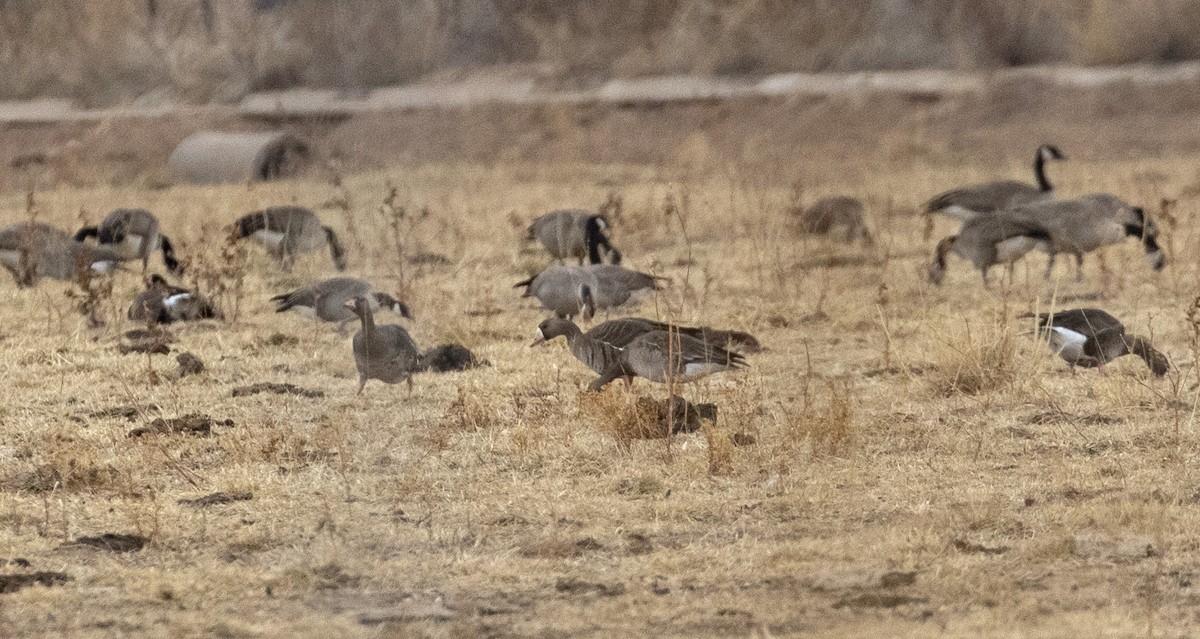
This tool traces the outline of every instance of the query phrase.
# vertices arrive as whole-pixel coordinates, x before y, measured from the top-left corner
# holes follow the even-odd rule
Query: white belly
[[[253,233],[251,237],[272,251],[278,252],[284,240],[285,236],[284,232],[265,230],[260,230]]]
[[[682,381],[690,381],[720,371],[724,370],[728,367],[717,363],[689,363],[684,366]]]
[[[91,270],[96,273],[101,274],[106,274],[112,272],[120,267],[116,261],[100,260],[101,261],[96,261],[91,264]]]
[[[996,244],[996,256],[998,263],[1012,263],[1040,245],[1042,241],[1022,236],[1018,236],[1000,242]]]

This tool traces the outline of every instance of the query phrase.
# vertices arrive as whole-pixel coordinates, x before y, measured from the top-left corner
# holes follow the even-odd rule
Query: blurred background
[[[741,77],[788,71],[838,71],[931,68],[970,70],[1052,63],[1104,65],[1182,61],[1200,55],[1200,0],[741,0],[26,0],[0,0],[0,100],[59,96],[92,108],[139,101],[233,102],[252,92],[300,87],[362,89],[401,83],[442,71],[495,64],[536,66],[538,80],[551,87],[583,87],[613,78],[671,74]]]

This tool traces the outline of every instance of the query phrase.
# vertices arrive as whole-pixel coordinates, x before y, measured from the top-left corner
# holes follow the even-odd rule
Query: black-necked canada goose
[[[857,238],[866,246],[873,246],[873,239],[865,223],[863,203],[859,199],[849,196],[828,196],[820,199],[799,211],[801,229],[806,233],[817,235],[827,235],[835,229],[840,228],[844,234],[844,243],[851,243]]]
[[[717,372],[732,370],[746,366],[744,356],[688,335],[671,331],[653,331],[636,338],[622,349],[620,361],[610,366],[589,386],[589,390],[600,390],[610,382],[618,378],[642,377],[655,382],[671,384],[689,382]]]
[[[577,258],[581,266],[586,258],[590,264],[599,264],[603,262],[600,250],[602,248],[609,253],[612,264],[619,264],[623,256],[610,242],[605,232],[609,227],[609,220],[603,215],[583,210],[559,210],[537,217],[527,229],[527,240],[538,240],[551,255],[558,259]]]
[[[165,324],[182,321],[194,321],[202,319],[219,318],[220,315],[209,301],[189,290],[171,285],[160,275],[152,274],[148,280],[146,289],[137,296],[126,314],[130,320],[152,324]]]
[[[178,275],[183,271],[174,253],[174,248],[168,237],[161,233],[159,221],[152,213],[144,209],[117,209],[108,214],[98,226],[83,227],[75,234],[74,239],[81,242],[90,237],[96,238],[98,245],[111,250],[125,260],[142,260],[143,272],[147,267],[150,254],[161,249],[163,262],[170,272]]]
[[[413,316],[407,304],[386,293],[376,291],[370,283],[360,279],[347,277],[338,277],[321,281],[309,286],[269,298],[277,304],[276,313],[292,310],[304,316],[327,322],[340,322],[344,328],[345,323],[356,319],[356,313],[346,306],[346,302],[359,297],[365,298],[373,311],[384,308],[412,321]]]
[[[121,258],[111,251],[74,241],[66,232],[42,223],[27,222],[13,225],[0,231],[0,263],[13,275],[18,287],[32,286],[42,277],[64,280],[72,280],[88,271],[95,273],[107,273],[117,268]]]
[[[359,376],[357,394],[361,394],[368,379],[376,379],[392,385],[405,380],[411,393],[412,385],[411,375],[419,369],[420,352],[405,328],[395,324],[376,325],[368,299],[360,296],[345,303],[361,320],[361,328],[354,336],[352,342],[356,366]]]
[[[1119,243],[1129,237],[1137,238],[1142,244],[1151,267],[1156,271],[1165,268],[1167,258],[1157,242],[1158,227],[1141,207],[1133,206],[1110,193],[1087,194],[1070,200],[1054,200],[1024,205],[1002,212],[1003,216],[1026,223],[1033,223],[1049,232],[1053,240],[1048,251],[1051,255],[1046,275],[1051,276],[1055,253],[1069,253],[1076,257],[1077,279],[1081,280],[1083,255],[1107,245]]]
[[[1130,354],[1136,354],[1143,359],[1154,375],[1163,376],[1169,371],[1170,363],[1166,356],[1154,348],[1146,338],[1126,333],[1123,324],[1109,313],[1099,309],[1083,308],[1031,315],[1026,315],[1022,317],[1035,317],[1038,327],[1043,333],[1053,350],[1069,364],[1073,374],[1075,366],[1094,367],[1103,372],[1105,365],[1115,359]]]
[[[1014,180],[1000,180],[956,188],[936,195],[925,204],[924,210],[926,214],[940,214],[958,218],[967,221],[981,214],[987,214],[1031,202],[1053,198],[1053,186],[1045,174],[1045,163],[1052,160],[1067,159],[1055,145],[1041,145],[1035,153],[1034,170],[1037,186]]]
[[[658,282],[663,278],[613,265],[596,265],[574,266],[552,265],[534,277],[516,284],[513,288],[526,287],[522,297],[536,297],[545,308],[555,313],[558,317],[570,318],[581,314],[587,320],[597,310],[614,308],[637,299],[651,291],[658,290]]]
[[[558,337],[565,337],[570,351],[575,358],[598,374],[603,375],[612,367],[623,368],[623,351],[630,344],[644,335],[655,332],[667,332],[684,335],[707,345],[725,349],[731,352],[736,348],[750,352],[762,350],[758,340],[745,332],[720,330],[707,327],[695,327],[679,326],[643,318],[624,318],[602,322],[585,333],[569,319],[549,318],[540,323],[537,330],[538,337],[529,346],[537,346]],[[631,378],[635,373],[630,369],[622,377]]]
[[[309,209],[297,206],[277,206],[250,213],[238,219],[235,225],[235,237],[239,239],[251,237],[267,248],[270,253],[278,258],[285,269],[290,269],[299,253],[314,251],[328,245],[335,266],[340,272],[346,268],[345,252],[336,233],[331,228],[322,225],[316,214]]]
[[[945,238],[939,242],[928,271],[930,282],[940,284],[944,278],[947,270],[946,258],[950,251],[971,262],[980,270],[984,285],[988,286],[988,272],[993,265],[1005,264],[1011,269],[1014,262],[1036,247],[1050,251],[1051,237],[1050,232],[1034,223],[1015,219],[999,214],[973,218],[964,223],[958,235]]]

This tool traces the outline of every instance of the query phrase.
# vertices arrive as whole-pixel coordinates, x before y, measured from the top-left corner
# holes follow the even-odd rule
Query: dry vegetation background
[[[412,80],[432,72],[499,63],[539,63],[547,82],[577,84],[618,76],[676,73],[739,75],[774,72],[917,68],[978,68],[1041,63],[1110,64],[1191,59],[1200,51],[1200,0],[1006,0],[995,2],[964,0],[744,0],[621,0],[606,2],[580,0],[92,0],[85,2],[6,0],[0,4],[0,98],[63,96],[92,106],[173,100],[199,102],[235,100],[250,91],[301,86],[363,88]]]
[[[6,636],[438,637],[607,636],[890,636],[1183,636],[1196,624],[1199,479],[1195,420],[1200,342],[1196,304],[1200,138],[1195,87],[1059,92],[1033,84],[996,87],[992,94],[940,100],[927,96],[755,101],[634,108],[489,109],[380,115],[304,126],[332,159],[300,181],[205,188],[167,185],[156,172],[172,138],[205,123],[176,119],[3,129],[5,222],[34,217],[69,229],[121,205],[155,210],[193,268],[184,282],[214,294],[231,319],[177,327],[171,355],[121,354],[124,310],[141,282],[125,272],[91,302],[105,328],[88,329],[77,287],[53,282],[9,293],[0,315],[0,382],[9,398],[0,408],[0,583],[6,591],[40,570],[69,578],[0,594],[0,624]],[[769,347],[744,370],[689,386],[684,395],[720,406],[717,424],[670,441],[624,441],[635,396],[665,396],[645,380],[596,395],[580,392],[593,376],[557,344],[527,348],[542,313],[510,287],[547,262],[517,241],[527,220],[556,206],[597,206],[619,200],[614,239],[631,266],[670,278],[672,286],[637,309],[643,315],[752,331]],[[1020,265],[1014,285],[981,289],[977,273],[956,259],[944,286],[932,288],[920,277],[945,221],[928,242],[915,210],[924,199],[947,186],[1001,176],[1028,179],[1033,148],[1051,140],[1072,158],[1051,168],[1063,195],[1108,190],[1156,211],[1162,197],[1179,202],[1161,221],[1171,265],[1155,275],[1133,242],[1090,257],[1082,284],[1067,267],[1046,284],[1039,255]],[[251,209],[289,201],[312,206],[347,239],[351,270],[407,298],[418,318],[408,326],[420,345],[459,340],[493,365],[468,372],[418,377],[415,393],[374,382],[357,398],[349,336],[270,309],[267,297],[331,273],[327,254],[310,255],[285,275],[255,247],[226,247],[220,227]],[[1030,336],[1020,312],[1078,305],[1102,306],[1154,340],[1178,367],[1167,380],[1153,380],[1137,358],[1075,376]],[[862,196],[878,245],[869,251],[796,234],[788,209],[832,192]],[[208,434],[129,435],[131,430],[197,412],[219,421]],[[73,542],[107,533],[139,535],[144,548],[118,553]],[[324,395],[233,395],[235,387],[288,382]],[[205,372],[174,380],[175,352],[200,356]],[[217,491],[250,498],[221,504],[186,503]],[[45,161],[12,167],[12,159],[38,151]],[[409,259],[432,252],[446,263]]]

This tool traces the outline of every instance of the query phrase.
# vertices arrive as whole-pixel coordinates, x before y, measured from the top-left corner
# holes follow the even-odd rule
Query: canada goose
[[[1048,251],[1052,237],[1049,232],[1035,224],[1009,218],[1003,215],[991,215],[972,218],[964,223],[958,235],[945,238],[939,242],[928,271],[929,280],[935,284],[941,284],[947,270],[946,257],[952,251],[972,263],[980,270],[986,288],[988,284],[988,272],[993,265],[1004,264],[1009,266],[1011,275],[1012,263],[1037,247]]]
[[[600,390],[610,382],[620,377],[629,378],[636,376],[660,383],[679,383],[690,382],[713,373],[737,369],[746,366],[744,356],[698,339],[689,335],[671,331],[651,331],[635,339],[622,349],[620,361],[611,365],[589,386],[590,390]]]
[[[390,385],[406,380],[410,393],[412,388],[411,375],[418,370],[420,352],[405,328],[395,324],[375,325],[370,305],[366,297],[360,296],[344,303],[360,318],[362,328],[353,336],[352,343],[356,366],[359,376],[357,394],[361,394],[368,379],[377,379]]]
[[[1110,194],[1087,194],[1071,200],[1053,200],[1028,204],[1004,211],[1001,215],[1020,222],[1035,224],[1049,232],[1053,240],[1048,249],[1050,257],[1045,277],[1050,277],[1054,264],[1055,253],[1072,253],[1076,257],[1077,279],[1082,280],[1082,263],[1084,254],[1107,245],[1119,243],[1128,237],[1137,237],[1142,244],[1152,268],[1157,271],[1166,267],[1166,257],[1157,242],[1158,227],[1142,208],[1133,206]]]
[[[235,225],[235,239],[251,237],[267,248],[269,252],[279,258],[283,267],[289,271],[299,253],[316,250],[328,244],[335,267],[340,271],[346,268],[345,252],[336,234],[331,228],[322,225],[320,220],[312,210],[298,206],[277,206],[250,213],[238,219]]]
[[[317,319],[327,322],[339,322],[343,328],[347,322],[354,320],[357,316],[355,312],[346,306],[346,302],[358,297],[366,298],[372,311],[384,308],[412,321],[413,316],[407,304],[397,300],[389,294],[375,291],[370,283],[360,279],[347,277],[337,277],[318,282],[310,286],[272,297],[271,301],[277,302],[276,312],[281,313],[290,310],[294,310],[303,316]]]
[[[559,210],[537,217],[527,229],[527,240],[538,240],[552,256],[558,259],[577,258],[581,266],[586,256],[590,264],[599,264],[603,262],[600,250],[601,246],[609,253],[612,264],[619,264],[622,258],[621,254],[610,242],[604,233],[609,227],[608,219],[602,215],[583,210]]]
[[[540,323],[537,330],[538,337],[529,345],[534,347],[559,337],[565,337],[572,355],[601,376],[614,367],[623,368],[623,351],[628,345],[644,335],[655,332],[668,332],[686,336],[708,346],[730,349],[741,347],[761,351],[761,347],[754,337],[746,333],[735,331],[723,331],[706,327],[679,326],[642,318],[625,318],[607,321],[597,325],[585,333],[569,319],[549,318]],[[629,375],[620,375],[629,378],[635,374],[629,368]]]
[[[1073,374],[1075,366],[1094,367],[1103,372],[1105,364],[1119,357],[1130,354],[1135,354],[1142,358],[1155,376],[1163,376],[1168,372],[1170,365],[1169,359],[1162,353],[1155,349],[1146,338],[1126,333],[1123,324],[1110,314],[1100,309],[1082,308],[1049,313],[1029,314],[1022,317],[1035,317],[1038,326],[1053,350],[1069,364]]]
[[[991,213],[1022,204],[1052,198],[1053,187],[1045,173],[1046,161],[1067,159],[1055,145],[1042,145],[1035,151],[1034,170],[1037,186],[1014,180],[1000,180],[956,188],[936,195],[925,204],[924,210],[926,214],[940,214],[958,218],[967,221],[979,215]]]
[[[130,260],[141,259],[144,272],[147,267],[150,254],[157,250],[161,250],[164,263],[169,271],[177,275],[182,272],[181,266],[175,256],[173,246],[168,237],[161,233],[159,222],[152,213],[144,209],[117,209],[108,214],[98,226],[83,227],[73,236],[76,241],[82,242],[89,237],[96,237],[98,245],[112,250],[123,259]]]
[[[866,246],[873,246],[873,239],[865,224],[863,203],[859,199],[848,196],[831,196],[822,198],[798,211],[801,229],[806,233],[818,235],[828,235],[833,229],[841,227],[845,234],[844,243],[851,243],[857,238]]]
[[[88,270],[98,273],[107,273],[118,267],[119,256],[105,248],[93,247],[74,241],[65,231],[40,223],[29,222],[12,225],[0,231],[0,263],[12,274],[19,288],[32,286],[42,277],[64,280],[71,280]]]
[[[170,285],[163,277],[153,273],[148,280],[146,290],[138,294],[127,312],[127,316],[130,320],[152,324],[166,324],[179,321],[193,321],[202,319],[221,317],[211,303],[193,292],[183,288]]]
[[[514,288],[527,287],[521,297],[537,297],[545,308],[555,313],[558,317],[569,318],[581,314],[588,320],[596,309],[615,308],[658,288],[658,282],[661,278],[615,265],[596,265],[574,266],[552,265],[534,277],[516,284]]]

